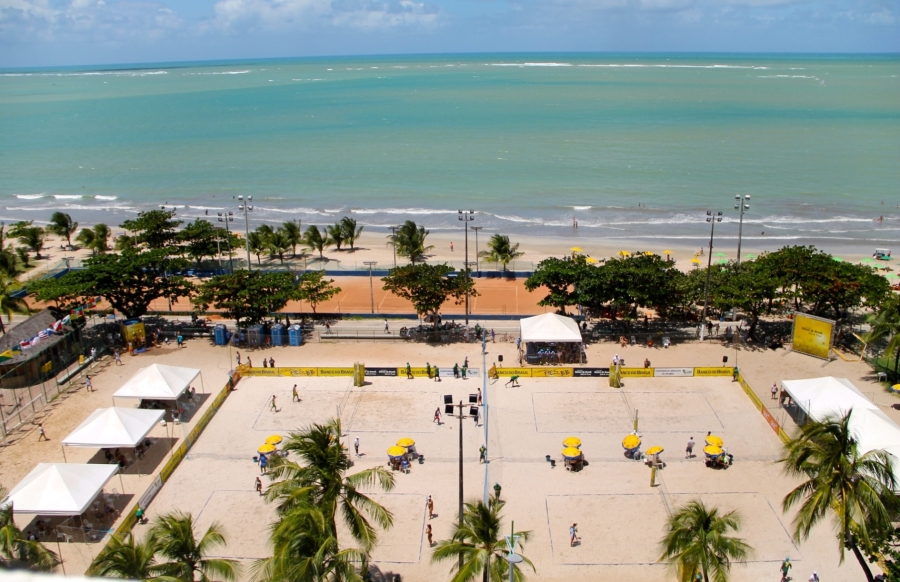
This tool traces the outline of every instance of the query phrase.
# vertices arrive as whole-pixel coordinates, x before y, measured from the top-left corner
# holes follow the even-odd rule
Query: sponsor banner
[[[532,377],[532,368],[497,368],[497,372],[498,376],[503,377],[519,376],[520,377]]]
[[[764,407],[761,411],[764,417],[769,425],[777,435],[779,433],[780,427],[777,422],[768,410]]]
[[[694,368],[654,368],[654,377],[690,377],[694,376]]]
[[[610,368],[573,368],[573,377],[609,377],[610,372]]]
[[[317,376],[319,369],[306,367],[291,367],[261,368],[256,367],[249,368],[242,373],[248,376],[275,377],[290,377]],[[349,368],[350,374],[335,374],[338,375],[352,375],[352,368]]]
[[[336,376],[354,376],[354,367],[328,367],[324,368],[320,367],[321,368],[316,368],[317,375],[321,377]]]
[[[423,367],[411,367],[410,371],[415,378],[428,378],[427,368]],[[453,378],[454,376],[452,367],[439,367],[440,375],[441,378]],[[479,377],[479,368],[466,368],[466,378]],[[407,376],[407,370],[405,366],[400,368],[395,368],[396,374],[398,376],[406,378]],[[460,365],[460,378],[462,375],[462,368]],[[436,368],[432,367],[432,378],[433,376],[433,370]]]
[[[367,367],[365,371],[365,376],[373,376],[394,377],[398,376],[398,368],[385,368],[381,367],[371,368]]]
[[[622,367],[620,369],[621,377],[654,377],[654,368],[630,368]]]
[[[730,367],[697,367],[693,369],[693,376],[704,376],[708,377],[715,376],[732,376],[734,372],[734,368]]]
[[[536,368],[532,369],[531,377],[573,377],[573,368],[563,367],[546,367],[544,368]]]
[[[831,345],[833,335],[834,321],[799,313],[795,313],[793,327],[792,350],[826,360],[830,357]]]

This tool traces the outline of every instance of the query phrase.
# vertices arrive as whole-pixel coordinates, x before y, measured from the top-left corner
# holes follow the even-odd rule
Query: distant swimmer
[[[884,219],[883,220],[883,215],[881,216],[879,216],[878,221],[880,223],[882,223]]]

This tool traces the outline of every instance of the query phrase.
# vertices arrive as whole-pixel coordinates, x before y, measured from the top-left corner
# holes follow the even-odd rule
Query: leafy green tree
[[[340,419],[333,419],[325,424],[314,424],[300,431],[290,433],[281,446],[289,455],[274,457],[269,466],[269,476],[273,481],[266,491],[266,500],[277,503],[278,516],[285,517],[295,508],[314,507],[321,511],[328,523],[325,532],[337,538],[337,517],[339,513],[352,538],[368,552],[377,544],[378,533],[371,520],[382,529],[389,529],[394,522],[390,512],[364,493],[362,489],[376,486],[386,492],[394,488],[394,475],[379,465],[347,476],[352,464],[347,450],[341,443],[342,433]]]
[[[394,248],[397,255],[408,258],[412,264],[423,262],[426,257],[426,253],[434,248],[433,246],[426,246],[425,241],[429,231],[421,226],[417,226],[415,222],[408,220],[395,231],[395,232],[388,236],[389,242]]]
[[[37,260],[42,259],[40,252],[43,248],[45,236],[45,231],[40,227],[30,226],[18,230],[17,240],[23,244],[26,249],[34,253]]]
[[[177,235],[176,240],[183,245],[183,249],[189,258],[199,265],[205,257],[215,257],[220,247],[219,239],[224,239],[228,243],[224,229],[217,228],[212,223],[198,218],[193,222],[186,225]]]
[[[24,298],[13,297],[13,294],[21,289],[21,284],[4,272],[0,271],[0,333],[5,335],[6,330],[2,320],[2,315],[5,314],[9,323],[13,314],[29,314],[30,310]]]
[[[26,535],[17,527],[13,518],[13,502],[0,507],[0,568],[26,567],[37,570],[49,571],[55,568],[59,563],[59,558],[55,553],[43,546],[40,542],[28,540]],[[6,497],[7,491],[0,486],[0,501]]]
[[[279,229],[270,235],[267,241],[267,248],[272,255],[277,256],[282,264],[284,264],[284,254],[291,246],[289,238],[284,232]]]
[[[868,344],[884,338],[889,339],[884,351],[885,357],[894,359],[893,378],[896,380],[900,371],[900,296],[892,295],[882,305],[879,311],[869,316],[867,321],[870,325],[870,330],[866,338]]]
[[[29,248],[23,247],[16,247],[15,250],[16,256],[18,259],[26,268],[30,266],[30,257],[28,253]]]
[[[873,563],[878,563],[884,570],[886,577],[886,582],[895,582],[900,580],[900,527],[892,527],[889,531],[883,532],[873,532],[872,541],[873,546],[869,553],[869,561]]]
[[[67,246],[71,246],[71,236],[78,230],[78,223],[74,221],[69,214],[57,211],[53,213],[49,224],[46,229],[49,233],[66,238]]]
[[[270,314],[278,311],[284,307],[288,300],[296,298],[297,290],[293,275],[289,273],[272,273],[257,271],[238,270],[231,274],[221,275],[213,277],[202,284],[192,301],[200,311],[207,311],[210,306],[218,310],[222,310],[225,317],[236,320],[239,326],[243,326],[260,323]]]
[[[117,252],[132,251],[138,252],[139,248],[134,236],[122,234],[115,238],[114,244],[114,248]]]
[[[661,540],[662,555],[658,560],[667,562],[678,569],[682,580],[693,582],[697,574],[701,574],[704,581],[727,582],[732,562],[744,563],[753,550],[742,539],[734,537],[730,534],[740,529],[741,517],[735,510],[721,515],[717,507],[709,508],[700,500],[692,500],[675,512],[668,520],[665,537]]]
[[[356,241],[361,235],[364,228],[363,226],[358,226],[356,220],[345,215],[341,220],[340,223],[342,230],[344,241],[350,244],[351,251],[355,250],[354,246]]]
[[[76,237],[76,242],[85,248],[92,248],[94,241],[96,237],[95,232],[89,228],[85,228],[80,231]],[[96,254],[96,252],[92,250],[92,254]]]
[[[303,237],[299,220],[295,221],[286,221],[279,227],[279,231],[283,232],[292,250],[292,257],[296,257],[296,247],[302,243]]]
[[[444,302],[451,298],[459,305],[464,302],[467,293],[471,298],[480,295],[474,287],[474,282],[467,272],[463,272],[456,276],[450,276],[456,269],[447,265],[412,264],[391,269],[386,277],[382,278],[383,289],[411,302],[419,315],[437,315]],[[436,328],[438,318],[434,316],[434,324]]]
[[[897,495],[898,485],[894,475],[894,459],[887,451],[876,449],[862,454],[850,424],[852,410],[839,417],[830,417],[820,421],[811,420],[800,426],[796,437],[784,445],[784,453],[780,460],[785,475],[806,479],[784,498],[782,505],[785,513],[798,504],[799,509],[793,521],[793,538],[799,542],[809,537],[810,530],[828,515],[833,517],[842,562],[845,547],[851,549],[869,582],[873,582],[873,575],[862,552],[873,549],[873,533],[889,531],[892,527],[892,519],[900,508],[900,499]]]
[[[474,503],[465,503],[462,522],[455,522],[452,538],[437,543],[432,558],[433,562],[450,560],[454,562],[452,582],[468,582],[474,580],[480,575],[484,582],[503,582],[508,580],[508,564],[505,560],[506,550],[501,512],[505,503],[494,498],[490,498],[487,504],[480,500]],[[514,565],[514,580],[521,581],[526,578],[519,566]],[[529,531],[518,531],[514,534],[520,536],[520,542],[527,541],[531,535]],[[534,569],[533,563],[523,556],[523,563]],[[458,563],[462,554],[462,568]]]
[[[168,576],[183,581],[193,581],[199,578],[200,582],[209,582],[211,579],[233,581],[240,575],[240,568],[237,560],[208,557],[214,550],[227,544],[220,525],[215,521],[198,541],[196,537],[192,516],[188,513],[176,512],[157,517],[154,522],[149,534],[159,554],[170,561],[159,564],[158,569],[163,576]]]
[[[488,242],[488,250],[479,252],[479,256],[485,259],[487,262],[498,263],[502,264],[502,269],[506,272],[508,264],[517,258],[523,256],[524,252],[518,251],[520,244],[518,243],[512,244],[508,236],[498,234],[494,234]]]
[[[551,257],[540,262],[533,273],[525,282],[525,288],[530,292],[542,287],[548,291],[547,295],[539,301],[538,305],[555,307],[559,312],[564,313],[567,306],[580,304],[581,298],[576,288],[591,274],[590,270],[595,268],[587,264],[584,257],[576,256],[575,258],[567,257],[562,259]]]
[[[154,578],[161,572],[155,557],[158,547],[155,540],[150,536],[142,542],[137,542],[130,531],[122,539],[118,536],[112,536],[109,542],[93,561],[88,572],[90,576],[120,578],[135,580],[148,580]]]
[[[177,229],[184,221],[174,219],[175,211],[153,210],[138,213],[137,218],[123,222],[120,226],[135,235],[137,246],[152,250],[169,248],[177,242],[178,234]]]
[[[316,308],[318,304],[330,299],[335,295],[341,292],[341,288],[337,287],[333,285],[334,279],[324,280],[324,271],[307,271],[299,278],[297,292],[292,298],[309,303],[313,313],[316,313]]]
[[[53,283],[33,285],[28,290],[40,301],[63,303],[82,303],[86,300],[99,295],[109,301],[112,307],[128,318],[137,318],[147,313],[151,302],[156,299],[163,298],[174,301],[181,297],[190,297],[194,286],[183,277],[170,273],[186,268],[187,262],[183,259],[169,257],[166,250],[158,249],[139,253],[132,251],[125,251],[119,254],[98,255],[85,260],[84,269],[69,272]]]
[[[318,506],[301,504],[284,512],[270,528],[269,543],[273,550],[273,556],[255,561],[253,566],[254,580],[261,582],[316,582],[334,580],[353,582],[364,582],[355,565],[362,564],[364,569],[368,559],[368,552],[354,548],[340,549],[335,532],[331,528],[333,523]]]
[[[327,226],[326,231],[328,237],[336,247],[336,251],[340,251],[345,239],[345,231],[340,222],[338,222],[333,225]]]
[[[103,254],[109,251],[109,239],[111,235],[111,231],[107,225],[102,223],[98,223],[93,227],[94,239],[92,243],[89,247],[91,250],[97,254]]]
[[[578,302],[596,309],[604,304],[613,303],[629,317],[636,317],[638,307],[652,307],[663,317],[676,303],[675,283],[677,270],[672,263],[654,254],[639,252],[630,256],[610,259],[595,267],[582,268],[583,275],[576,287]],[[580,257],[577,262],[582,265]]]
[[[754,337],[760,316],[770,307],[772,303],[779,295],[779,287],[778,280],[772,275],[764,261],[747,261],[739,264],[731,263],[716,270],[717,275],[712,286],[715,290],[713,305],[722,310],[727,310],[734,307],[740,309],[750,316],[750,325],[748,329],[748,337]]]
[[[316,225],[309,225],[306,230],[303,237],[303,243],[308,247],[318,252],[320,256],[320,259],[324,259],[323,253],[325,248],[333,242],[327,233],[323,234]]]
[[[7,244],[8,238],[5,228],[5,223],[0,223],[0,270],[13,277],[18,274],[17,257],[16,251],[12,246]]]

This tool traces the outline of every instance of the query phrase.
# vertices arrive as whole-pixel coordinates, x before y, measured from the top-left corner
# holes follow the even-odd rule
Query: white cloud
[[[408,26],[432,25],[440,15],[437,7],[425,2],[415,2],[411,0],[249,0],[219,0],[214,6],[215,16],[213,24],[217,27],[229,30],[281,30],[291,28],[306,28],[320,21],[326,21],[335,25],[366,29],[381,29]]]
[[[886,25],[894,25],[898,20],[891,10],[885,7],[877,11],[869,14],[866,19],[866,21],[873,24]]]

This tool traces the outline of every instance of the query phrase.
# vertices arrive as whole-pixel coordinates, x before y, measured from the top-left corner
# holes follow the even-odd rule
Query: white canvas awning
[[[3,502],[3,506],[12,501],[14,513],[21,513],[58,516],[79,515],[84,512],[119,468],[117,464],[86,464],[40,463],[9,494]]]
[[[61,442],[64,446],[105,448],[134,447],[139,444],[162,418],[166,411],[115,407],[96,410],[80,425]]]
[[[126,398],[136,398],[156,400],[176,400],[200,374],[200,369],[186,368],[154,364],[140,370],[113,395],[113,397]]]
[[[523,342],[582,342],[582,337],[577,324],[572,318],[550,313],[545,314],[520,320],[520,336]]]

